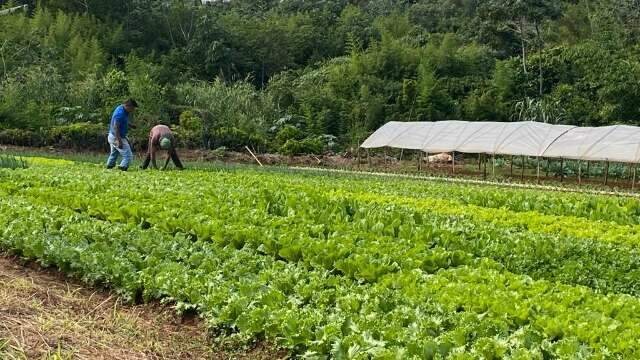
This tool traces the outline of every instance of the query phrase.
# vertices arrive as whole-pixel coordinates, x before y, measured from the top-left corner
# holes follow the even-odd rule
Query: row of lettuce
[[[351,181],[352,191],[341,190],[336,182],[314,177],[303,183],[295,176],[245,172],[192,173],[180,178],[158,174],[128,177],[129,186],[125,187],[110,174],[88,173],[83,167],[69,168],[61,175],[56,167],[7,173],[8,178],[0,187],[0,193],[24,197],[34,203],[64,206],[102,220],[154,227],[172,235],[181,231],[192,237],[242,247],[249,244],[291,261],[318,262],[328,269],[338,268],[350,274],[359,269],[371,280],[382,273],[395,270],[397,264],[413,261],[411,253],[434,247],[493,259],[515,273],[575,285],[585,285],[598,291],[640,295],[640,259],[637,243],[638,227],[569,216],[553,216],[530,212],[524,213],[449,203],[442,199],[394,197],[369,191],[360,192],[361,181]],[[364,251],[362,244],[375,244],[377,262],[370,262],[367,254],[345,260],[343,255]],[[309,253],[319,247],[324,257]]]
[[[183,173],[178,177],[161,173],[133,174],[110,173],[88,166],[43,166],[18,172],[0,171],[0,247],[82,277],[86,282],[110,286],[131,301],[162,299],[175,302],[180,309],[196,309],[217,332],[246,339],[265,338],[306,357],[367,358],[535,358],[585,356],[637,356],[640,352],[637,340],[640,279],[634,243],[612,242],[496,224],[473,217],[476,208],[455,215],[406,201],[393,202],[392,189],[381,195],[375,181],[352,179],[340,180],[242,171]]]

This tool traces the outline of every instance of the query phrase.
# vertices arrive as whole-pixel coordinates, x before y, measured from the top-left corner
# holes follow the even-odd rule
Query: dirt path
[[[202,323],[196,319],[182,320],[170,308],[157,305],[130,306],[119,303],[115,296],[104,291],[91,290],[55,271],[20,265],[19,260],[0,254],[0,359],[213,359],[243,358],[248,359],[269,359],[283,357],[283,353],[276,353],[263,347],[238,355],[215,352]]]

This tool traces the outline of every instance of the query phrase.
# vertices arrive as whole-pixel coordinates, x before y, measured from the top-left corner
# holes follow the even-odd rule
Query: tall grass
[[[28,167],[26,160],[12,156],[10,156],[0,155],[0,168],[17,169],[24,169]]]

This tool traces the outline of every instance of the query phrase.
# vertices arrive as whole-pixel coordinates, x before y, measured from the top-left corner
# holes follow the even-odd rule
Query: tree
[[[499,23],[507,29],[515,33],[519,36],[521,52],[521,63],[525,74],[528,74],[527,63],[528,45],[532,43],[532,47],[541,51],[544,46],[544,42],[542,26],[546,21],[556,19],[562,14],[562,3],[552,0],[488,0],[482,6],[480,11],[486,20]],[[542,68],[540,65],[540,95],[542,95]]]

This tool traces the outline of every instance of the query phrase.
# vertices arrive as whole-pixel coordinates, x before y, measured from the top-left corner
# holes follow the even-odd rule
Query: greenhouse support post
[[[404,149],[401,149],[399,158],[399,162],[402,163],[403,157],[403,155]]]
[[[609,161],[606,161],[605,166],[604,183],[606,185],[608,185],[609,166]]]
[[[510,166],[510,175],[512,178],[513,174],[513,167],[514,157],[515,156],[511,155]]]
[[[487,175],[487,163],[486,154],[483,154],[483,165],[484,163],[483,179],[485,179],[486,181]]]
[[[636,190],[635,189],[636,178],[637,172],[637,163],[634,163],[633,168],[632,185],[632,191]]]
[[[367,156],[368,166],[371,167],[372,165],[372,161],[369,149],[367,149],[366,152]]]
[[[537,184],[540,184],[540,158],[538,155],[537,160]]]
[[[522,183],[524,181],[525,169],[525,156],[522,156],[522,164],[521,175],[521,179]]]
[[[455,175],[455,152],[456,151],[452,152],[452,174]]]
[[[492,175],[495,179],[495,167],[496,163],[495,158],[495,154],[492,154]]]
[[[582,163],[579,159],[578,164],[578,184],[581,185],[582,175]]]
[[[478,170],[479,172],[482,171],[482,155],[480,152],[478,155]]]
[[[562,184],[564,180],[564,158],[561,158],[560,172],[560,176],[561,182]]]

